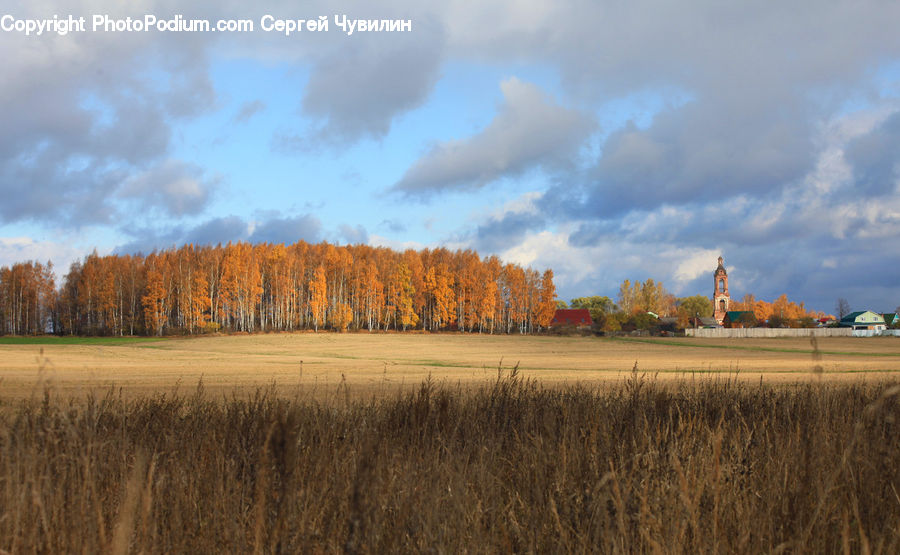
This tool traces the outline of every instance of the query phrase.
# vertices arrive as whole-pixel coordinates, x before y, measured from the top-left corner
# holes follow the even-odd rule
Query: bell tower
[[[714,310],[714,317],[718,324],[722,324],[724,320],[726,313],[730,310],[731,300],[728,287],[728,276],[723,264],[723,259],[720,255],[718,258],[718,266],[714,273],[714,292],[713,296]]]

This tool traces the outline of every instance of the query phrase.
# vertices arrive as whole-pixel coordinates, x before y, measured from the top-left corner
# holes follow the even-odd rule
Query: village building
[[[729,311],[731,306],[731,299],[728,287],[728,276],[723,263],[723,257],[718,256],[718,265],[714,273],[714,292],[713,296],[714,310],[713,317],[718,325],[723,325],[725,320],[726,315]]]
[[[756,317],[752,311],[729,311],[725,314],[723,325],[728,328],[735,328],[756,327]]]
[[[578,328],[590,328],[593,324],[589,309],[557,309],[551,322],[549,327],[559,327],[568,326]]]
[[[895,313],[882,313],[881,315],[885,322],[886,327],[892,328],[897,326],[900,321],[900,316]]]
[[[880,314],[869,311],[857,311],[846,315],[840,321],[840,327],[852,327],[853,330],[866,330],[883,331],[886,329],[885,320]]]
[[[827,315],[817,319],[816,322],[818,327],[822,327],[831,326],[837,324],[837,319],[833,316]]]

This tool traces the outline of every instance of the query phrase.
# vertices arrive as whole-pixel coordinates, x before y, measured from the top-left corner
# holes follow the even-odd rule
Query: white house
[[[851,327],[855,330],[870,330],[878,332],[886,330],[885,320],[880,314],[869,311],[857,311],[846,315],[840,321],[840,326],[845,327]]]

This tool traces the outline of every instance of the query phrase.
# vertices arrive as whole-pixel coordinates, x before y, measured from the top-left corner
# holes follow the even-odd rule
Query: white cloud
[[[199,167],[177,160],[170,159],[142,173],[133,176],[126,180],[119,191],[119,196],[125,199],[138,199],[144,208],[153,207],[162,209],[170,215],[179,216],[198,213],[207,205],[212,187],[209,181],[202,181],[202,171]]]
[[[531,169],[540,168],[551,169],[572,166],[579,150],[596,125],[590,116],[557,104],[535,85],[511,78],[501,84],[504,100],[496,117],[484,130],[467,139],[440,143],[410,167],[393,189],[411,195],[421,195],[449,189],[476,189],[500,178],[518,176]]]
[[[497,218],[501,217],[510,212],[519,213],[526,213],[533,214],[538,212],[537,202],[543,197],[543,193],[539,192],[526,192],[511,200],[505,203],[500,209],[493,212],[493,216]]]
[[[710,274],[711,260],[716,260],[722,251],[719,249],[685,249],[679,255],[681,259],[677,264],[673,274],[674,282],[674,286],[695,280],[699,277]]]
[[[375,247],[386,247],[398,251],[403,251],[407,249],[420,250],[427,247],[424,243],[413,241],[405,241],[395,240],[385,236],[374,234],[369,234],[368,239],[368,245]]]
[[[500,253],[501,259],[525,266],[536,266],[538,270],[546,267],[553,268],[558,291],[565,296],[597,294],[614,296],[622,280],[643,280],[650,278],[661,281],[672,292],[679,295],[704,294],[692,286],[695,280],[714,270],[717,258],[721,251],[717,249],[706,249],[669,243],[637,243],[616,235],[609,235],[594,241],[588,246],[574,246],[569,239],[573,225],[567,225],[557,232],[543,231],[528,234],[520,243]]]
[[[53,264],[55,273],[57,277],[57,283],[66,274],[71,263],[82,258],[87,253],[71,243],[67,242],[39,241],[29,237],[21,236],[17,237],[0,237],[0,267],[9,267],[16,263],[31,261],[45,264],[50,260]]]

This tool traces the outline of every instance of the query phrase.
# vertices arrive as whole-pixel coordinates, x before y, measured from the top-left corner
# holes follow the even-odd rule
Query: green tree
[[[798,321],[798,327],[803,328],[813,328],[817,326],[816,322],[814,318],[810,316],[802,316]]]
[[[629,318],[629,322],[633,324],[636,329],[641,330],[646,330],[650,329],[658,324],[658,318],[647,312],[640,313],[636,313]]]
[[[605,332],[614,332],[621,331],[628,317],[624,312],[613,312],[606,315],[602,323],[595,321],[595,324],[600,326]]]
[[[777,328],[790,327],[790,320],[776,313],[771,315],[768,319],[768,327],[773,328]]]
[[[683,312],[690,318],[701,317],[711,317],[713,314],[713,306],[711,300],[707,297],[703,295],[693,295],[695,296],[684,297],[677,299],[678,311]]]
[[[574,309],[581,309],[596,310],[608,313],[615,312],[617,308],[614,302],[607,296],[599,296],[596,295],[592,296],[575,298],[570,301],[570,307]]]
[[[608,296],[596,296],[581,297],[572,299],[569,306],[574,309],[588,309],[595,324],[600,327],[604,327],[607,319],[609,315],[617,311],[618,307]]]

